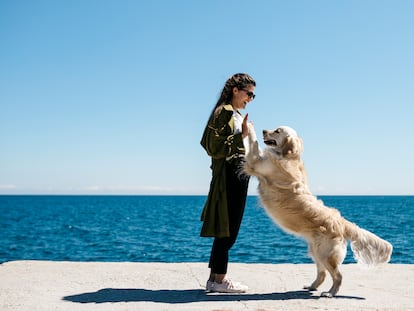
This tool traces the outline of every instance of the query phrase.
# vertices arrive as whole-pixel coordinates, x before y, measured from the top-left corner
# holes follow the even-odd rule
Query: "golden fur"
[[[292,128],[283,126],[271,131],[263,130],[264,143],[268,146],[264,151],[260,150],[253,126],[249,124],[250,132],[246,149],[246,160],[244,168],[245,173],[257,177],[259,182],[258,190],[261,202],[269,216],[282,228],[288,232],[304,238],[308,242],[309,254],[317,265],[317,276],[313,283],[305,288],[311,290],[316,290],[323,282],[328,270],[333,280],[333,284],[329,291],[321,294],[325,297],[332,297],[336,295],[342,282],[342,276],[338,268],[345,258],[347,241],[351,241],[351,247],[357,262],[369,265],[389,262],[392,251],[392,245],[386,241],[348,221],[342,217],[338,210],[326,206],[309,191],[307,181],[305,169],[301,157],[303,146],[301,139]]]

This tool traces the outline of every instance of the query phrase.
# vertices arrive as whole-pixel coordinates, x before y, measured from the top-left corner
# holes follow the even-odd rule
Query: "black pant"
[[[243,217],[248,189],[249,177],[240,172],[240,164],[231,164],[226,162],[225,168],[226,170],[226,178],[227,200],[229,220],[229,226],[230,236],[223,238],[215,238],[213,243],[210,257],[209,266],[212,270],[212,273],[221,274],[226,274],[227,270],[229,255],[229,251],[236,241],[240,226]]]

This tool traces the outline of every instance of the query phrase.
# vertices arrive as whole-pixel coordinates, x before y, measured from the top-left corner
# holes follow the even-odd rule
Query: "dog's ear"
[[[302,140],[298,137],[296,137],[288,136],[285,141],[285,142],[282,147],[283,147],[282,152],[283,156],[290,155],[299,155],[302,153],[303,149],[303,145]]]

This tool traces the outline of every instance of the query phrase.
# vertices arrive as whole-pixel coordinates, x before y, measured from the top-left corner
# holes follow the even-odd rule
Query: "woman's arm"
[[[202,138],[201,143],[210,157],[217,159],[224,158],[228,159],[245,154],[243,143],[242,133],[234,134],[233,109],[225,106],[219,108],[222,109],[216,113],[218,114],[213,114],[206,127]]]

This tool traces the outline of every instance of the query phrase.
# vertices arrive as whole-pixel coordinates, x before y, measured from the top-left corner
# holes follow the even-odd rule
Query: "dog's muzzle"
[[[276,140],[274,140],[264,139],[264,143],[269,146],[277,146],[277,144]]]

